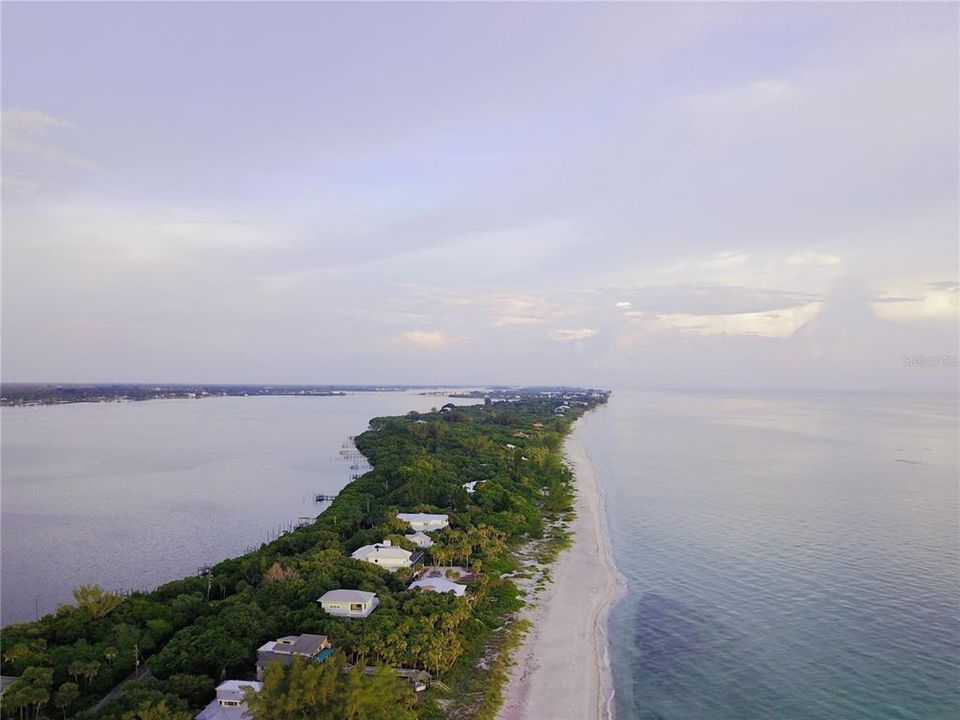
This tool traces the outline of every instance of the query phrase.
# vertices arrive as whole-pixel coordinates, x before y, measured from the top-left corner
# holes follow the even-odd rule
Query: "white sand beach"
[[[573,547],[563,552],[551,569],[555,581],[522,614],[534,625],[514,658],[516,662],[504,694],[504,703],[498,716],[499,720],[598,720],[612,717],[612,687],[606,635],[606,619],[609,610],[623,592],[622,583],[613,566],[607,534],[602,495],[594,469],[580,440],[573,433],[566,439],[565,452],[576,476],[576,518],[571,526],[574,536]]]

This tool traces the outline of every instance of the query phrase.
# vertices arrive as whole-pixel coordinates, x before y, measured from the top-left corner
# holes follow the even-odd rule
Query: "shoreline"
[[[573,535],[573,546],[562,552],[550,570],[554,578],[547,590],[521,612],[520,617],[531,622],[531,629],[515,656],[497,720],[612,720],[614,694],[608,644],[607,623],[609,612],[626,590],[613,562],[607,528],[603,493],[585,447],[577,436],[575,427],[565,441],[564,453],[575,475],[576,497],[576,517],[569,528]]]

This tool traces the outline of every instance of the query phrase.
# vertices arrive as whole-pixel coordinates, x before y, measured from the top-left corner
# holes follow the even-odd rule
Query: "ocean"
[[[958,555],[958,476],[957,397],[952,395],[707,393],[622,391],[581,423],[577,432],[589,453],[604,489],[613,555],[629,590],[611,614],[609,631],[617,717],[631,720],[870,719],[934,720],[960,717],[960,559]]]
[[[95,583],[112,590],[149,589],[260,545],[301,517],[315,516],[326,506],[313,503],[314,493],[336,494],[356,471],[338,453],[348,437],[365,431],[371,418],[439,407],[449,398],[406,392],[369,392],[336,397],[232,397],[2,408],[2,502],[0,506],[0,602],[3,624],[32,620],[71,600],[72,587]],[[457,404],[473,404],[474,400],[456,399]]]

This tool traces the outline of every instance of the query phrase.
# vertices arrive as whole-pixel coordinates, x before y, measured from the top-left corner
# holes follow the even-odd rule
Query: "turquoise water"
[[[794,395],[617,392],[606,407],[592,414],[578,430],[604,486],[614,557],[630,589],[612,615],[610,632],[618,717],[643,720],[784,718],[933,719],[960,717],[960,562],[958,556],[957,397],[850,394]]]

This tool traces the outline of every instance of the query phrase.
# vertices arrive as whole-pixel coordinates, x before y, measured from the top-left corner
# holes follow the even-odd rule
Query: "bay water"
[[[0,501],[0,604],[3,624],[32,620],[71,600],[72,587],[95,583],[112,590],[150,589],[161,583],[196,573],[199,567],[238,555],[267,540],[302,517],[316,516],[325,506],[313,503],[315,493],[336,495],[354,472],[338,453],[347,437],[366,430],[370,418],[440,407],[449,397],[408,392],[369,392],[327,397],[264,396],[161,400],[3,408]],[[472,404],[476,400],[454,399],[456,404]]]

